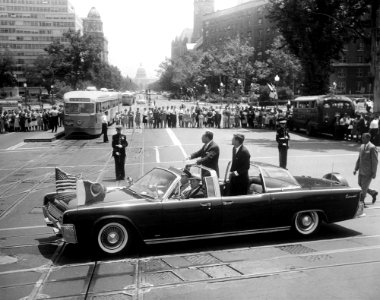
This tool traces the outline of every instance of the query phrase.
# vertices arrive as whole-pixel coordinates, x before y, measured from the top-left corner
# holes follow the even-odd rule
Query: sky
[[[166,57],[170,58],[171,54],[171,43],[176,37],[180,35],[183,29],[193,27],[193,0],[69,0],[74,7],[77,15],[82,18],[85,18],[92,7],[96,8],[100,14],[103,25],[103,30],[108,41],[109,59],[109,63],[118,67],[124,76],[135,77],[137,69],[141,64],[146,69],[148,77],[156,77],[159,65]],[[216,10],[227,8],[236,5],[237,0],[215,0],[215,6]]]

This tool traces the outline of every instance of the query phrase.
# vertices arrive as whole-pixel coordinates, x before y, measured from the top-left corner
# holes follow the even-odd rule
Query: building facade
[[[100,46],[102,50],[101,54],[101,58],[103,62],[107,62],[108,64],[108,41],[105,37],[103,31],[103,23],[100,16],[99,12],[97,11],[95,7],[92,7],[88,14],[87,18],[83,18],[83,33],[92,36]]]
[[[25,69],[34,63],[34,61],[38,56],[47,54],[44,49],[55,40],[65,42],[62,34],[70,29],[75,30],[82,30],[82,21],[75,13],[73,6],[66,0],[0,0],[0,51],[5,51],[7,48],[12,54],[16,63],[14,72],[21,87],[26,82],[25,75]]]
[[[214,12],[203,17],[203,40],[202,49],[208,49],[212,47],[220,47],[228,40],[238,37],[238,35],[243,42],[247,41],[249,45],[255,48],[255,58],[259,60],[265,59],[265,51],[270,48],[274,38],[278,33],[274,26],[269,21],[266,17],[267,11],[266,5],[268,4],[268,0],[255,0],[253,1],[245,2],[239,5],[226,9]]]
[[[208,14],[213,13],[215,9],[215,5],[214,0],[194,0],[194,11],[193,32],[191,40],[192,43],[196,43],[202,36],[203,23],[203,19],[204,15]]]
[[[203,16],[203,33],[202,48],[206,50],[212,47],[217,47],[221,46],[228,40],[239,36],[242,41],[247,41],[249,45],[255,48],[255,60],[267,60],[266,50],[270,49],[274,39],[279,33],[273,24],[265,17],[268,13],[268,0],[239,0],[237,6],[211,13]],[[367,95],[372,93],[373,89],[370,78],[370,47],[361,41],[358,41],[347,44],[339,61],[332,62],[333,73],[330,78],[331,85],[335,82],[337,87],[336,92],[341,94],[354,95]]]

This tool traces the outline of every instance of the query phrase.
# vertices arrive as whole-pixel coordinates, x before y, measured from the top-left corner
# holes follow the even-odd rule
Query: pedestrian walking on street
[[[242,195],[246,195],[248,191],[249,183],[249,178],[248,171],[250,167],[250,154],[247,148],[243,144],[245,137],[241,134],[234,134],[232,140],[233,149],[232,154],[232,162],[229,176],[230,180],[230,195],[233,196]]]
[[[358,179],[358,183],[362,190],[361,196],[361,200],[363,203],[367,193],[372,196],[372,204],[376,203],[376,198],[378,194],[378,191],[369,188],[371,181],[376,178],[377,169],[378,163],[378,152],[376,146],[370,142],[372,136],[368,133],[363,133],[362,138],[362,144],[360,148],[359,155],[358,159],[357,159],[354,171],[354,176],[359,170]]]
[[[100,134],[103,134],[103,142],[106,143],[109,141],[108,138],[108,133],[107,135],[108,127],[108,122],[107,118],[108,112],[106,111],[107,112],[103,112],[101,119],[102,123],[102,133]]]
[[[124,180],[125,178],[125,163],[126,151],[125,149],[128,145],[128,143],[125,135],[121,133],[122,129],[122,125],[117,125],[116,128],[117,133],[116,134],[112,136],[112,146],[113,150],[112,154],[114,158],[115,162],[115,168],[116,180]]]
[[[190,155],[187,159],[192,159],[199,158],[196,162],[197,164],[202,165],[211,169],[215,170],[217,174],[218,177],[219,175],[219,169],[218,165],[219,155],[220,152],[219,147],[213,140],[213,132],[209,131],[206,131],[202,136],[202,141],[204,144],[202,148],[198,151]],[[209,174],[203,174],[205,172],[202,172],[202,178],[203,177],[207,175]]]
[[[284,169],[287,169],[287,154],[289,146],[289,141],[290,137],[288,131],[286,127],[286,123],[287,121],[283,119],[279,120],[280,127],[277,131],[276,138],[276,140],[278,144],[279,156],[279,166]]]

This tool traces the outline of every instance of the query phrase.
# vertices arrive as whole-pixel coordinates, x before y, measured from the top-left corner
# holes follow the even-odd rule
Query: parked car
[[[142,98],[138,98],[137,100],[136,98],[136,104],[145,104],[148,102],[146,100]]]
[[[79,190],[74,198],[57,197],[56,193],[47,194],[43,201],[43,211],[47,225],[53,227],[57,233],[62,235],[66,243],[92,243],[104,254],[117,254],[128,250],[137,242],[151,244],[202,239],[281,231],[292,229],[302,236],[309,236],[317,231],[322,221],[329,223],[344,221],[359,216],[363,208],[360,201],[360,189],[349,187],[346,181],[339,174],[331,173],[323,178],[314,178],[303,176],[292,176],[289,171],[272,165],[258,162],[251,162],[249,191],[247,195],[229,196],[229,180],[226,176],[223,180],[218,179],[215,171],[199,165],[189,165],[185,167],[193,177],[201,182],[203,195],[199,198],[183,199],[180,195],[180,184],[182,170],[174,168],[154,168],[131,185],[124,187],[107,188],[97,182],[87,185],[92,192],[83,193]]]

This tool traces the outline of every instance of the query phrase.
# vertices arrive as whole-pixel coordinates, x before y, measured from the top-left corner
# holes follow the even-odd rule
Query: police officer
[[[279,154],[279,163],[280,167],[286,169],[287,163],[287,157],[288,147],[289,149],[288,143],[290,138],[286,124],[287,121],[284,119],[280,119],[279,122],[280,126],[277,131],[276,138],[276,140],[278,144]]]
[[[124,180],[125,178],[125,161],[126,153],[125,149],[128,145],[128,143],[125,135],[121,133],[122,127],[121,125],[117,125],[116,128],[117,133],[116,134],[112,136],[112,142],[113,152],[112,154],[114,158],[115,162],[115,166],[116,180]]]

